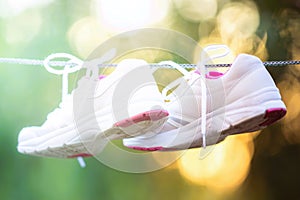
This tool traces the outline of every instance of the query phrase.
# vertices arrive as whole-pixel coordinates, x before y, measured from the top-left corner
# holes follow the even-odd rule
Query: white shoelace
[[[207,129],[206,131],[207,104],[207,95],[206,76],[205,78],[206,72],[206,63],[207,63],[212,60],[223,57],[227,56],[230,52],[230,49],[225,45],[209,45],[202,50],[200,62],[196,65],[200,73],[201,83],[201,122],[202,144],[202,148],[206,148],[206,135]],[[159,65],[170,66],[175,69],[176,69],[183,74],[183,77],[179,78],[172,82],[168,85],[162,90],[162,95],[165,100],[171,100],[169,96],[173,96],[171,92],[168,96],[168,93],[169,91],[179,85],[182,80],[182,78],[186,80],[186,81],[190,79],[191,77],[191,72],[187,71],[183,66],[172,61],[163,61],[159,63]],[[207,52],[212,51],[221,51],[219,50],[223,50],[221,53],[215,54],[212,56],[208,57]]]
[[[76,72],[81,69],[83,65],[83,61],[72,55],[65,53],[56,53],[48,56],[43,62],[45,69],[50,73],[58,75],[62,75],[62,97],[61,102],[59,106],[56,110],[49,114],[47,118],[51,119],[51,116],[54,116],[53,113],[61,112],[63,115],[60,116],[64,116],[64,112],[63,108],[66,107],[70,107],[70,97],[69,90],[68,85],[69,87],[68,80],[68,75],[71,73]],[[69,59],[64,66],[65,67],[61,70],[55,69],[49,64],[51,60],[59,58],[65,58]],[[84,168],[86,167],[86,163],[82,157],[77,157],[78,162],[81,167]]]
[[[69,94],[68,74],[76,72],[83,68],[86,68],[86,77],[93,80],[97,80],[99,75],[99,66],[98,66],[111,59],[115,56],[116,50],[112,49],[98,59],[95,59],[90,61],[86,61],[84,66],[83,64],[84,62],[78,58],[72,55],[65,53],[57,53],[49,55],[43,62],[43,64],[47,71],[50,73],[58,75],[62,75],[62,99],[60,104],[58,108],[47,116],[51,119],[51,114],[59,112],[64,116],[65,107],[67,109],[72,109],[72,96],[73,95]],[[56,58],[70,59],[62,66],[65,67],[61,70],[56,69],[49,65],[54,62],[51,60],[58,59]],[[79,164],[82,168],[86,167],[86,163],[82,157],[77,157]],[[79,80],[78,85],[79,86],[82,80]],[[58,61],[56,61],[57,64],[62,64]]]
[[[206,79],[205,74],[206,76],[206,68],[205,66],[208,62],[218,58],[224,57],[228,55],[231,52],[228,46],[224,45],[210,45],[205,47],[201,53],[200,61],[197,65],[198,70],[200,71],[201,81],[201,108],[201,116],[203,116],[201,119],[201,123],[202,141],[203,139],[202,144],[203,148],[206,148],[206,124],[207,104],[207,94]],[[208,56],[208,52],[213,51],[211,52],[218,51],[223,49],[223,52],[214,54],[212,56]]]
[[[81,69],[83,65],[83,61],[72,55],[65,53],[56,53],[48,56],[43,62],[43,64],[46,70],[50,73],[58,75],[62,75],[62,102],[64,99],[68,94],[68,75],[71,73],[76,72]],[[56,59],[58,58],[65,58],[69,59],[64,66],[63,70],[59,70],[54,68],[49,64],[51,60]]]

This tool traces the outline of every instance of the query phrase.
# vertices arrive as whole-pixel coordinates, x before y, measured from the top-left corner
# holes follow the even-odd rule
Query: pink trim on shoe
[[[78,153],[80,154],[75,154],[71,156],[68,156],[68,158],[72,158],[83,157],[91,157],[92,155],[93,154],[82,153]]]
[[[149,111],[142,113],[141,113],[130,118],[122,120],[114,124],[115,126],[120,127],[127,127],[133,124],[144,121],[156,121],[165,117],[169,115],[169,113],[165,110],[151,110],[153,111]]]
[[[223,73],[215,71],[210,71],[207,75],[206,73],[206,78],[211,79],[215,79],[220,77],[224,75]]]
[[[223,73],[215,71],[209,71],[207,75],[206,73],[206,78],[209,79],[215,79],[220,77],[224,75]],[[193,72],[200,75],[200,72],[197,70],[196,70]]]
[[[258,130],[270,125],[277,121],[283,117],[284,117],[287,111],[285,108],[270,108],[265,111],[264,120],[264,121],[255,127],[254,130]],[[171,148],[165,148],[161,146],[153,147],[149,147],[131,146],[127,146],[125,147],[129,148],[142,151],[166,151],[175,150],[179,150],[181,149]],[[244,132],[246,131],[243,131],[240,133]]]
[[[127,148],[134,149],[134,150],[147,151],[157,151],[165,149],[162,147],[145,147],[131,146],[127,146]]]
[[[165,110],[152,110],[150,111],[144,112],[127,119],[123,120],[120,121],[114,124],[115,126],[120,127],[127,127],[133,124],[144,121],[150,121],[148,120],[155,121],[159,120],[169,115],[169,113]],[[153,147],[148,150],[142,147],[132,147],[132,149],[148,151],[154,151],[162,149],[162,147]],[[78,153],[80,154],[76,154],[69,156],[68,157],[68,158],[85,157],[91,157],[92,155],[93,154],[82,153]]]
[[[98,79],[99,77],[99,81],[100,80],[106,77],[105,75],[99,75]]]
[[[264,118],[266,119],[265,121],[258,125],[261,126],[268,126],[272,124],[283,117],[284,117],[287,111],[286,109],[282,108],[271,108],[266,110]]]

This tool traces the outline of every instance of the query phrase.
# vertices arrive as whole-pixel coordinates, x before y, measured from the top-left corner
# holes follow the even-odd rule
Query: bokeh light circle
[[[222,192],[229,193],[233,190],[237,188],[244,180],[247,176],[253,152],[253,144],[252,139],[244,135],[239,136],[226,138],[226,140],[219,144],[214,147],[214,151],[212,151],[210,155],[204,159],[198,159],[198,152],[195,150],[189,150],[185,152],[184,156],[181,157],[178,163],[180,173],[188,180],[195,184],[204,185],[218,192]]]
[[[223,8],[219,14],[217,18],[217,21],[220,33],[222,38],[227,39],[228,37],[228,39],[236,37],[242,37],[246,38],[252,36],[250,35],[254,34],[257,29],[259,25],[260,18],[257,6],[252,2],[249,1],[241,3],[239,2],[230,3]]]
[[[167,15],[169,8],[170,0],[129,0],[125,1],[121,0],[95,0],[93,3],[92,9],[99,21],[104,27],[110,31],[114,32],[119,31],[126,31],[144,27],[154,24],[162,20]]]
[[[218,4],[217,0],[174,0],[174,3],[178,11],[181,15],[184,18],[190,21],[197,22],[210,19],[214,17],[215,17],[218,8]]]

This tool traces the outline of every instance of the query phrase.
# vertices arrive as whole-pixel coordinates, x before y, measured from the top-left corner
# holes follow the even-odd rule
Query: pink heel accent
[[[72,158],[83,157],[91,157],[92,155],[93,154],[81,153],[80,154],[76,154],[74,155],[68,156],[68,158]]]
[[[99,75],[98,79],[99,77],[99,81],[100,80],[106,77],[105,75]]]
[[[264,117],[266,120],[260,124],[258,125],[261,126],[268,126],[272,124],[283,117],[286,114],[287,110],[283,108],[270,108],[272,109],[267,109],[267,110]]]
[[[127,146],[127,148],[134,149],[134,150],[147,151],[154,151],[163,150],[163,147],[145,147],[131,146]]]
[[[153,111],[149,111],[142,113],[141,113],[130,118],[122,120],[114,124],[115,126],[120,127],[127,127],[133,124],[144,121],[156,121],[161,119],[169,115],[169,113],[165,110],[151,110]]]

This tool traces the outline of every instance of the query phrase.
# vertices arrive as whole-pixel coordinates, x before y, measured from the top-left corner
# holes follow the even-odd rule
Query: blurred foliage
[[[262,199],[266,200],[281,199],[300,199],[300,191],[298,187],[300,183],[300,126],[298,121],[300,113],[299,99],[300,101],[299,67],[281,67],[268,69],[278,84],[289,113],[284,120],[267,128],[260,133],[250,134],[245,137],[234,136],[215,148],[226,153],[231,160],[224,159],[220,168],[213,168],[210,162],[204,163],[191,162],[190,165],[199,166],[199,170],[205,170],[203,166],[217,170],[213,176],[208,176],[204,179],[198,178],[196,172],[186,170],[183,159],[162,170],[144,174],[132,174],[120,172],[105,166],[95,159],[86,159],[88,167],[82,170],[74,159],[67,160],[33,157],[19,154],[16,150],[18,132],[24,127],[43,123],[48,113],[58,106],[61,98],[61,78],[48,73],[43,67],[0,64],[0,90],[1,94],[0,109],[0,198],[9,200],[18,199],[38,200],[67,199],[189,199]],[[200,6],[211,6],[210,2],[217,2],[218,7],[214,10],[210,7],[206,9],[214,13],[207,19],[208,13],[196,15],[194,10],[182,9],[184,1],[172,0],[165,18],[151,26],[171,29],[184,33],[203,45],[210,43],[226,43],[233,49],[235,54],[242,52],[255,54],[265,60],[277,60],[300,59],[300,42],[299,35],[300,25],[299,0],[274,0],[238,1],[229,0],[207,1],[185,1],[192,5],[196,2],[205,2]],[[42,59],[52,53],[67,52],[82,58],[90,53],[94,43],[100,42],[121,31],[117,30],[110,31],[94,18],[98,13],[92,8],[95,4],[91,1],[68,0],[18,1],[0,0],[0,57],[14,57]],[[226,16],[225,9],[237,3],[242,6],[249,5],[256,7],[259,15],[259,24],[252,24],[255,31],[246,37],[237,32],[239,29],[224,36],[228,26],[248,28],[247,19],[241,22],[235,21],[222,29],[223,18],[217,18],[221,12]],[[241,166],[246,174],[240,177],[238,184],[231,188],[226,187],[238,172],[230,168],[230,163],[244,155],[250,159],[237,162],[237,168]],[[246,153],[235,156],[241,150],[234,145],[242,145]],[[225,148],[226,144],[231,144],[231,151]],[[138,27],[149,27],[142,24]],[[86,36],[81,39],[80,34]]]

